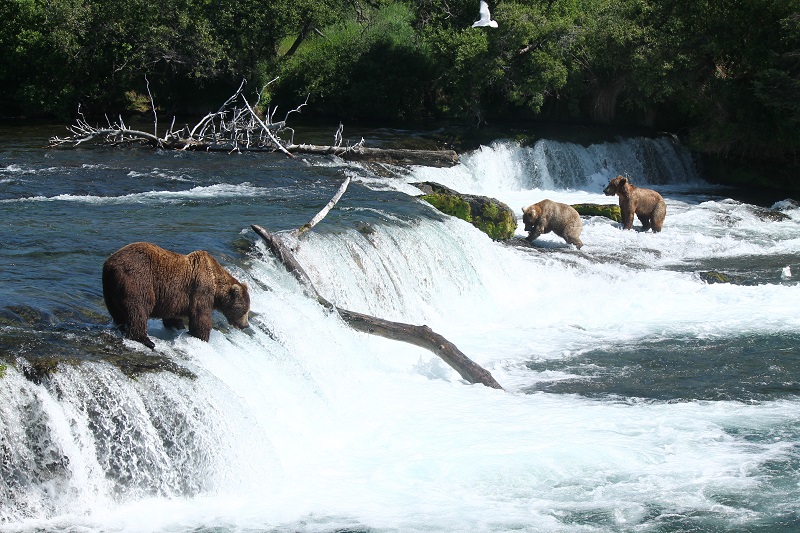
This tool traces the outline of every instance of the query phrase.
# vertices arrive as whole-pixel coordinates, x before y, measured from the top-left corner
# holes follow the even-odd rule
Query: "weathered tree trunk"
[[[389,321],[336,307],[338,313],[353,328],[360,331],[415,345],[433,352],[460,374],[462,378],[472,383],[480,383],[493,388],[502,389],[489,372],[469,359],[451,342],[425,325],[419,326]]]
[[[390,339],[408,343],[427,349],[439,356],[446,363],[459,373],[462,378],[471,383],[479,383],[492,388],[503,389],[489,372],[471,360],[452,343],[426,326],[419,326],[389,321],[337,307],[320,295],[307,274],[289,249],[278,236],[257,225],[251,225],[252,229],[262,238],[275,256],[291,274],[295,276],[321,305],[336,311],[343,320],[356,330]]]
[[[424,150],[371,148],[360,146],[347,147],[325,146],[302,144],[286,146],[291,153],[301,153],[317,155],[335,155],[347,160],[366,161],[402,165],[415,165],[437,167],[450,167],[458,163],[458,154],[452,150]]]

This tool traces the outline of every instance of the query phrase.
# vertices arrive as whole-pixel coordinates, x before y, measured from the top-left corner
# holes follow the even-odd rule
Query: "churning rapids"
[[[370,166],[312,157],[290,160],[278,155],[156,152],[138,149],[47,150],[43,130],[13,129],[0,133],[0,531],[171,532],[733,531],[798,531],[800,522],[800,209],[790,198],[761,206],[731,199],[731,191],[706,184],[688,153],[671,138],[631,138],[587,147],[542,139],[530,147],[500,140],[463,155],[459,165],[446,169]],[[184,253],[205,248],[252,289],[251,329],[230,329],[218,315],[209,344],[149,322],[157,352],[121,339],[103,305],[99,271],[106,256],[127,243],[144,240]],[[462,192],[496,197],[516,210],[545,198],[570,203],[613,203],[600,189],[617,173],[662,192],[669,207],[663,233],[623,231],[609,218],[585,218],[580,252],[549,233],[527,248],[494,242],[466,222],[446,217],[418,199],[414,181],[436,181]],[[320,210],[347,175],[354,181],[335,209],[304,239],[296,254],[322,295],[340,307],[411,324],[427,324],[492,373],[506,391],[468,384],[431,353],[413,346],[355,332],[315,302],[267,251],[250,224],[278,232],[299,227]],[[723,272],[739,283],[708,283],[700,274]]]

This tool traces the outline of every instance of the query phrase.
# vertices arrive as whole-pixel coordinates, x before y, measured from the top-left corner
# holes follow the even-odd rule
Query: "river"
[[[672,137],[621,139],[584,146],[545,138],[527,147],[503,138],[464,153],[455,168],[396,167],[347,163],[332,158],[100,148],[44,149],[51,128],[0,128],[0,530],[12,532],[359,532],[546,531],[551,532],[798,531],[800,520],[800,204],[788,198],[764,205],[742,202],[732,190],[707,184],[688,152]],[[182,253],[205,248],[251,289],[251,328],[235,331],[219,315],[208,343],[149,322],[156,353],[120,337],[103,305],[100,272],[106,256],[133,241],[149,241]],[[416,181],[435,181],[465,193],[495,196],[516,210],[540,200],[610,203],[601,188],[617,173],[662,193],[668,206],[663,233],[624,231],[609,218],[585,217],[580,252],[551,233],[527,247],[494,242],[468,223],[441,214],[417,198]],[[320,210],[348,175],[352,184],[334,209],[300,244],[295,254],[322,295],[339,306],[394,321],[428,325],[493,374],[505,391],[469,384],[428,350],[356,332],[311,298],[270,254],[250,224],[281,233],[301,226]],[[410,132],[359,131],[366,141],[402,139]],[[737,283],[709,283],[702,274],[723,272]]]

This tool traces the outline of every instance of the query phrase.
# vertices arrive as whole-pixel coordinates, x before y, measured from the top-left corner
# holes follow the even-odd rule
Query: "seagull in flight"
[[[480,0],[480,7],[479,11],[480,15],[480,19],[473,23],[472,27],[482,27],[487,26],[495,28],[498,27],[498,23],[494,20],[491,19],[488,3],[484,0]]]

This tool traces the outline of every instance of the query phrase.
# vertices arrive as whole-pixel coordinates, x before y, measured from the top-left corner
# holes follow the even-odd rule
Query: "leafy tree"
[[[461,13],[467,13],[457,17],[449,10],[446,24],[436,25],[437,15],[430,14],[423,34],[434,53],[440,75],[438,79],[442,103],[446,112],[463,117],[476,117],[479,121],[489,115],[501,116],[522,111],[531,116],[540,112],[547,99],[554,96],[567,84],[574,20],[578,13],[576,5],[572,0],[553,0],[534,2],[507,1],[496,5],[492,16],[500,23],[498,28],[472,28],[471,24],[477,16],[474,1],[461,8]]]
[[[326,27],[321,33],[310,38],[307,45],[285,60],[281,68],[281,83],[275,90],[279,101],[293,101],[311,94],[313,106],[327,113],[354,118],[417,118],[425,105],[425,95],[431,79],[429,59],[424,43],[419,42],[411,25],[412,15],[406,4],[388,3],[382,6],[361,8],[358,18]]]

